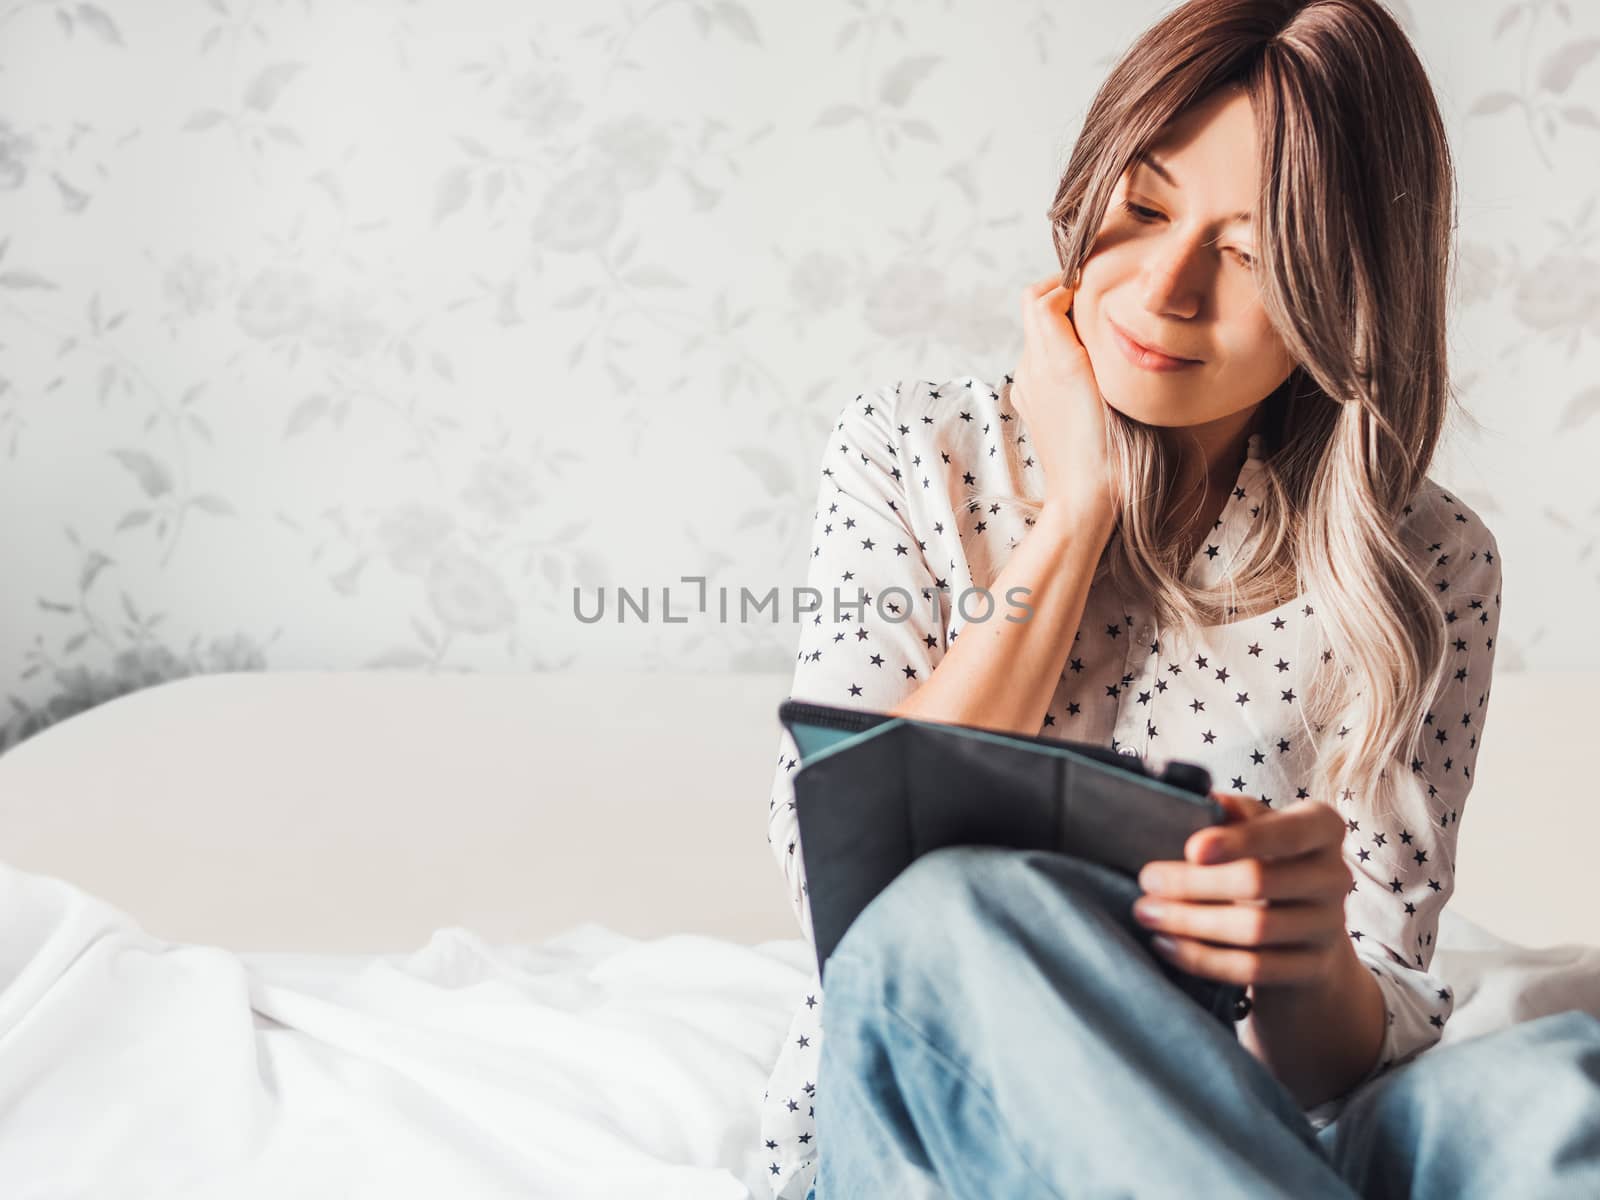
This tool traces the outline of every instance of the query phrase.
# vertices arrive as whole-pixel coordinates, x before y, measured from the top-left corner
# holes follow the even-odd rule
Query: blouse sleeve
[[[802,615],[791,698],[880,712],[891,708],[928,679],[945,648],[942,585],[925,562],[924,547],[910,523],[893,414],[898,387],[891,385],[846,402],[824,446],[807,573],[807,601],[819,604],[814,612]],[[789,898],[805,938],[814,945],[792,779],[801,759],[787,730],[781,730],[778,760],[769,805],[767,838],[785,879]]]
[[[1358,954],[1377,979],[1386,1005],[1386,1032],[1379,1055],[1361,1084],[1437,1043],[1455,1006],[1451,988],[1429,971],[1442,911],[1453,891],[1458,824],[1473,782],[1473,771],[1485,724],[1500,614],[1501,565],[1496,540],[1474,512],[1441,493],[1436,517],[1427,516],[1421,532],[1432,560],[1425,569],[1446,624],[1446,672],[1427,710],[1419,756],[1400,768],[1393,818],[1347,819],[1345,854],[1355,879],[1345,907],[1350,936]]]

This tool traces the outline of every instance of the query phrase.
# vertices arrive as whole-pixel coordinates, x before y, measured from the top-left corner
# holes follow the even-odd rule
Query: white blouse
[[[846,402],[824,451],[807,580],[825,599],[801,632],[791,696],[846,707],[889,710],[927,680],[964,623],[954,601],[966,588],[987,586],[1031,520],[1012,508],[967,501],[965,487],[1003,495],[1040,494],[1040,467],[1027,453],[1027,436],[1009,397],[1010,379],[995,387],[968,376],[941,384],[904,380]],[[1500,610],[1500,561],[1495,538],[1474,511],[1429,479],[1404,511],[1400,535],[1429,579],[1448,624],[1450,671],[1429,709],[1423,758],[1403,766],[1395,813],[1375,813],[1348,796],[1336,803],[1346,817],[1345,857],[1354,877],[1345,912],[1354,949],[1380,982],[1388,1028],[1372,1077],[1437,1042],[1454,1006],[1450,989],[1428,971],[1441,912],[1453,889],[1454,849],[1485,717]],[[1091,590],[1075,641],[1039,733],[1144,755],[1156,769],[1168,757],[1196,761],[1211,770],[1214,789],[1247,793],[1276,808],[1304,799],[1318,749],[1295,710],[1318,654],[1328,654],[1312,595],[1253,617],[1206,629],[1196,651],[1180,661],[1162,651],[1152,608],[1124,602],[1099,587]],[[774,1195],[802,1200],[816,1173],[815,1099],[823,996],[814,971],[764,1094],[761,1137]],[[1231,496],[1185,578],[1214,584],[1245,559],[1269,496],[1256,434]],[[804,937],[813,940],[791,780],[800,756],[784,730],[769,807],[768,837]],[[880,618],[874,596],[898,585],[917,601],[902,615],[899,595],[881,605],[897,619]],[[835,590],[848,603],[860,586],[868,599],[833,622]],[[1335,1100],[1307,1112],[1314,1125],[1326,1125],[1342,1105]],[[995,596],[996,616],[1004,616],[1007,599]]]

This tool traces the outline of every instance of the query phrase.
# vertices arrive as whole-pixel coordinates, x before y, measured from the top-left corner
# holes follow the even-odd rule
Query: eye
[[[1149,223],[1160,218],[1161,213],[1125,200],[1120,206],[1136,220],[1142,223]],[[1254,257],[1242,251],[1233,250],[1241,264],[1247,269],[1253,269],[1256,264]]]

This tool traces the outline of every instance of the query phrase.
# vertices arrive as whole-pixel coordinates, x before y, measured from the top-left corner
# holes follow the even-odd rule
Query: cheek
[[[1072,313],[1075,322],[1080,324],[1085,320],[1092,321],[1099,307],[1104,285],[1095,264],[1091,262],[1085,264],[1079,286],[1073,296]]]
[[[1252,373],[1257,373],[1266,378],[1278,379],[1287,374],[1293,365],[1281,337],[1264,318],[1246,335],[1246,340],[1236,347],[1237,356],[1251,364]]]
[[[1092,355],[1098,350],[1098,328],[1097,324],[1098,302],[1098,294],[1092,289],[1082,289],[1075,295],[1071,312],[1072,322],[1079,340]]]

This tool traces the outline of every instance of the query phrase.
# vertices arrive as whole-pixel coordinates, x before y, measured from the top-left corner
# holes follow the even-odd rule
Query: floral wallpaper
[[[896,378],[1001,378],[1021,350],[1017,290],[1056,266],[1044,214],[1086,104],[1116,53],[1166,6],[1006,0],[823,0],[806,6],[711,0],[510,3],[494,0],[0,0],[0,735],[0,751],[73,714],[133,690],[197,672],[339,667],[444,670],[787,670],[798,630],[791,611],[737,619],[738,594],[799,585],[824,432],[846,397]],[[1422,48],[1450,122],[1462,188],[1454,356],[1464,423],[1433,472],[1485,515],[1507,556],[1503,667],[1600,666],[1600,650],[1557,635],[1600,601],[1600,384],[1600,6],[1543,1],[1397,0],[1392,6]]]

